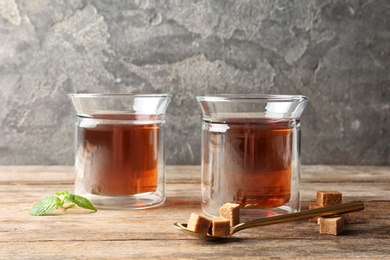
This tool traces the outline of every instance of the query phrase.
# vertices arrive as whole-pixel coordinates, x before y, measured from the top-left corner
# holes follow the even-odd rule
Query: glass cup
[[[197,98],[202,110],[202,173],[201,178],[202,210],[206,215],[219,216],[219,208],[225,203],[236,203],[240,205],[241,216],[245,219],[259,218],[283,214],[300,210],[300,117],[308,101],[308,97],[302,96],[278,95],[217,95],[213,96],[198,96]]]
[[[165,201],[165,180],[164,133],[165,113],[171,98],[170,94],[69,94],[77,114],[75,146],[75,193],[87,197],[97,208],[118,209],[140,209],[158,206]]]

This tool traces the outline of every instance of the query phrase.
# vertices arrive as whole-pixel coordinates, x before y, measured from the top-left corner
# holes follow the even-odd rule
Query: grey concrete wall
[[[155,0],[120,1],[48,0],[0,0],[0,164],[72,164],[73,126],[74,114],[66,94],[75,92],[104,93],[152,93],[169,92],[174,95],[168,111],[166,145],[168,164],[200,164],[200,110],[195,100],[195,95],[219,93],[247,93],[300,94],[310,96],[310,102],[302,118],[302,163],[307,164],[344,164],[389,165],[390,159],[389,151],[390,28],[390,1],[351,0],[251,1],[201,0],[195,1]]]

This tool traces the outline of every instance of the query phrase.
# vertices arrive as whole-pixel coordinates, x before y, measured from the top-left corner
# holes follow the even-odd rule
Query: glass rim
[[[169,93],[148,94],[144,94],[138,93],[140,94],[130,93],[71,93],[67,95],[70,97],[93,98],[106,97],[155,97],[159,98],[164,97],[171,97],[173,96]]]
[[[215,95],[210,95],[198,96],[195,98],[199,101],[208,101],[215,102],[219,101],[222,102],[227,101],[225,102],[232,101],[258,101],[281,102],[301,102],[308,101],[309,97],[302,95],[288,95],[268,94],[219,94]]]

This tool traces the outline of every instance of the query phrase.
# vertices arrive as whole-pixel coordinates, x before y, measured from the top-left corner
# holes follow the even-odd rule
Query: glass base
[[[165,197],[162,196],[155,193],[145,193],[133,195],[119,196],[111,196],[97,195],[88,193],[86,194],[78,194],[89,199],[97,209],[116,210],[134,210],[151,208],[159,206],[165,202]]]
[[[275,208],[253,209],[240,209],[240,222],[244,222],[252,220],[286,214],[300,211],[300,207],[294,208],[290,206],[285,205],[280,207]],[[205,215],[211,217],[218,217],[219,215],[219,209],[217,210],[210,210],[208,209],[204,206],[202,206],[202,210]]]

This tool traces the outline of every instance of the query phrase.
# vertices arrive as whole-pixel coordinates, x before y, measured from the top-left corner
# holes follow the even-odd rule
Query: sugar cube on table
[[[318,223],[320,226],[320,232],[321,234],[325,234],[338,235],[343,232],[344,228],[344,218],[341,216],[336,216],[334,217],[322,217],[318,218]]]
[[[327,206],[339,204],[342,202],[342,193],[337,191],[317,191],[316,201],[318,206],[323,207],[323,206]]]
[[[311,209],[315,209],[321,207],[319,206],[315,203],[310,203],[309,206],[309,210]],[[308,220],[312,222],[317,222],[318,217],[314,217],[310,219]]]

